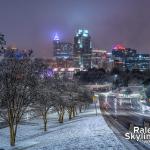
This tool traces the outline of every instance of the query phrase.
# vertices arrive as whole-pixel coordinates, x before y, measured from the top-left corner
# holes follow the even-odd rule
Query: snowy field
[[[93,105],[91,105],[89,109],[85,112],[78,115],[77,117],[70,121],[68,121],[67,116],[66,116],[64,124],[59,124],[57,121],[57,114],[55,114],[49,115],[48,130],[47,132],[43,132],[43,124],[42,120],[38,119],[37,119],[23,123],[18,127],[16,147],[12,148],[9,145],[9,134],[8,136],[9,131],[8,128],[2,129],[0,131],[0,149],[2,148],[6,150],[10,150],[14,149],[15,150],[126,150],[126,149],[123,145],[117,138],[112,131],[108,126],[105,121],[101,115],[100,110],[98,112],[98,116],[95,115],[95,110]]]

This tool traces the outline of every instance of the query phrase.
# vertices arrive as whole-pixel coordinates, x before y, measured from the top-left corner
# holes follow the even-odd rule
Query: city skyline
[[[24,1],[22,0],[15,0],[12,2],[8,0],[2,0],[0,7],[0,17],[1,21],[0,26],[0,31],[6,36],[7,45],[15,44],[18,48],[22,48],[33,49],[36,56],[47,57],[52,56],[53,48],[53,37],[57,32],[61,40],[71,42],[73,43],[73,39],[77,30],[80,28],[89,30],[94,48],[106,49],[106,50],[110,51],[115,44],[122,43],[126,47],[130,47],[144,53],[150,53],[150,46],[149,42],[150,34],[150,23],[149,19],[150,15],[149,7],[150,1],[144,0],[133,0],[131,3],[131,0],[114,0],[110,2],[109,0],[92,0],[94,1],[86,0],[75,1],[71,0],[62,0],[61,2],[58,0],[45,0],[44,2],[41,0]]]

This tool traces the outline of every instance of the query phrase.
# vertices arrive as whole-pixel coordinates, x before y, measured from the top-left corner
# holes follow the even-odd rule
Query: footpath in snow
[[[41,119],[37,119],[29,121],[18,126],[17,139],[16,145],[13,149],[18,150],[73,150],[126,150],[126,149],[122,143],[120,142],[116,136],[108,126],[103,118],[99,109],[98,110],[98,114],[96,117],[95,111],[93,103],[86,112],[80,114],[77,117],[70,121],[69,122],[66,115],[66,118],[64,124],[59,124],[57,121],[57,114],[53,114],[49,116],[48,128],[48,132],[43,132],[43,123]],[[0,130],[0,149],[2,148],[6,150],[13,150],[9,145],[9,132],[8,128],[5,128]]]

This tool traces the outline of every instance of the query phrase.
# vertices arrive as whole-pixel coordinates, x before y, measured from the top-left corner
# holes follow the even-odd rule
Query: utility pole
[[[95,105],[96,115],[97,117],[97,107],[96,102],[97,104],[96,96],[93,96],[93,101]]]

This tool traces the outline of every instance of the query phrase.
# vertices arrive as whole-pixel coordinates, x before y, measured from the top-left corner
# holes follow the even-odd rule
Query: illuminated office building
[[[74,38],[74,57],[75,65],[78,66],[83,69],[91,68],[91,56],[92,52],[91,37],[89,34],[88,30],[83,30],[79,29]]]
[[[137,69],[141,71],[147,70],[150,69],[150,55],[148,54],[138,54],[136,50],[128,48],[125,48],[123,45],[119,44],[118,45],[114,47],[112,51],[112,55],[114,62],[115,67],[119,68],[121,70],[128,70],[132,71],[133,69]]]
[[[54,54],[54,56],[57,60],[61,59],[62,60],[71,59],[73,54],[73,44],[68,42],[61,42],[57,34],[56,34],[53,41],[54,51],[53,56]]]

